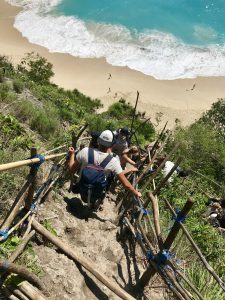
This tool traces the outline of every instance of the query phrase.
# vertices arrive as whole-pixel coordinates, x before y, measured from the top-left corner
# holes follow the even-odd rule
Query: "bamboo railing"
[[[16,231],[21,224],[27,219],[28,225],[22,242],[7,261],[0,260],[0,267],[3,271],[1,277],[3,281],[9,273],[16,273],[25,278],[28,282],[16,287],[3,287],[8,299],[38,299],[42,300],[46,298],[41,292],[31,286],[29,282],[45,292],[46,288],[40,280],[24,268],[17,266],[14,262],[19,255],[23,252],[27,244],[37,233],[42,235],[64,253],[71,259],[79,263],[87,270],[98,280],[122,299],[135,299],[149,283],[152,277],[157,273],[170,291],[174,294],[177,299],[186,300],[195,299],[191,292],[202,300],[204,299],[200,291],[191,283],[177,266],[170,249],[178,235],[181,229],[190,242],[193,248],[206,269],[224,291],[225,289],[225,284],[212,267],[210,266],[184,225],[183,223],[184,219],[194,204],[194,199],[188,199],[180,213],[176,214],[170,203],[165,199],[163,199],[169,210],[175,218],[174,223],[165,240],[163,239],[160,221],[159,199],[158,198],[163,188],[167,187],[168,180],[175,172],[181,160],[178,158],[174,166],[168,174],[156,185],[155,180],[164,166],[167,160],[174,155],[180,145],[176,145],[163,161],[146,181],[145,177],[165,145],[166,141],[162,140],[165,130],[166,124],[152,149],[152,153],[147,153],[148,159],[144,163],[143,167],[137,177],[133,178],[134,186],[143,182],[144,190],[149,187],[153,181],[153,190],[147,193],[147,198],[139,199],[134,198],[126,192],[119,204],[117,221],[115,223],[122,228],[121,235],[125,234],[124,228],[129,230],[134,240],[139,245],[142,252],[147,261],[147,268],[136,283],[135,289],[129,290],[124,289],[100,272],[97,269],[93,262],[78,254],[76,249],[53,235],[42,226],[37,220],[38,208],[40,203],[51,188],[65,172],[65,152],[45,156],[44,160],[46,161],[51,159],[62,158],[42,185],[37,188],[34,184],[37,171],[31,172],[21,188],[9,212],[0,227],[4,235],[0,237],[0,242],[5,240],[10,234]],[[36,157],[36,150],[32,148],[31,158],[21,161],[0,165],[0,171],[7,171],[20,167],[34,165],[43,162],[43,157]],[[17,215],[19,210],[24,204],[28,212],[10,228]],[[77,137],[73,136],[73,143],[76,143],[86,128],[83,127]],[[62,145],[47,152],[48,154],[61,149],[66,145]],[[152,207],[152,218],[148,214],[148,209],[150,202]]]

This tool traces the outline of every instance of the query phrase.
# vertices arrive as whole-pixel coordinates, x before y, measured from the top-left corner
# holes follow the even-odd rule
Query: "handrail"
[[[0,172],[12,169],[19,168],[23,166],[26,166],[31,165],[37,163],[38,163],[42,160],[39,158],[30,158],[25,160],[14,162],[8,163],[0,165]],[[58,157],[64,156],[68,153],[66,152],[64,152],[62,153],[50,155],[44,157],[46,161],[49,160],[54,159]]]

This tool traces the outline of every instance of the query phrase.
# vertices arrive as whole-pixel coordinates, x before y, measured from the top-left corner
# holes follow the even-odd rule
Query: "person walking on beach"
[[[109,72],[108,80],[112,78],[111,72],[110,74]]]

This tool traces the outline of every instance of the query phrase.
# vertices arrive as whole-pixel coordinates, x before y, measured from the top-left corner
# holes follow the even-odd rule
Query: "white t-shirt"
[[[173,162],[169,161],[168,160],[165,164],[164,168],[162,170],[163,177],[165,178],[174,166],[175,164]],[[174,175],[177,175],[177,171],[174,171],[174,172],[170,178],[169,177],[168,182],[172,182],[173,180]]]
[[[112,157],[111,161],[107,164],[104,170],[104,172],[106,176],[110,175],[111,171],[115,176],[123,172],[122,168],[120,164],[119,158],[117,155],[116,157]],[[81,170],[82,170],[84,166],[88,164],[88,147],[85,148],[84,147],[81,151],[80,150],[76,156],[76,160],[81,164]],[[105,153],[98,150],[99,149],[94,149],[94,164],[99,165],[109,154],[110,153]]]

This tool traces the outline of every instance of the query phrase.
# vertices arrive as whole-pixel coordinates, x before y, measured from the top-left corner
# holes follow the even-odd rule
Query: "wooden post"
[[[179,224],[182,229],[184,233],[194,249],[199,258],[200,259],[207,270],[214,278],[223,290],[225,291],[225,283],[218,275],[214,270],[209,264],[205,258],[201,251],[191,236],[186,228],[183,224]],[[170,204],[168,200],[164,199],[165,202],[174,217],[176,217],[176,214],[174,210]]]
[[[181,227],[181,223],[183,222],[179,222],[176,218],[173,226],[171,230],[168,235],[167,239],[165,240],[164,245],[165,249],[169,250],[179,231]],[[194,204],[194,201],[191,197],[186,203],[183,208],[178,215],[179,215],[179,219],[185,218],[189,211],[190,211]]]
[[[45,237],[46,238],[52,243],[56,246],[72,259],[78,262],[79,263],[87,270],[112,291],[118,296],[121,298],[125,300],[134,300],[134,298],[104,275],[99,272],[97,266],[94,266],[94,264],[76,253],[74,245],[72,249],[69,245],[62,241],[57,237],[53,235],[40,224],[35,220],[34,220],[32,224],[35,230]]]
[[[34,173],[31,166],[29,177],[30,175],[32,178],[32,182],[28,190],[28,194],[25,200],[25,209],[28,211],[31,207],[33,200],[35,190],[37,187],[37,174],[36,172]],[[33,147],[32,147],[30,151],[30,157],[33,158],[37,155],[37,148]]]
[[[181,228],[181,223],[176,220],[165,242],[164,243],[164,249],[169,250],[178,233],[180,228]],[[152,268],[148,268],[143,274],[139,281],[138,285],[145,287],[148,283],[151,277],[155,274],[155,270]],[[185,217],[192,207],[194,203],[193,199],[188,199],[188,200],[179,214],[179,218],[181,219]]]

